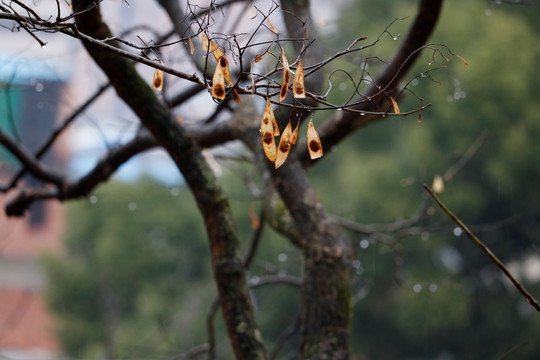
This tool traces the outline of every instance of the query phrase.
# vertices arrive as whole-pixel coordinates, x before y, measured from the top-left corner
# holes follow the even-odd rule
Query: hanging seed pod
[[[276,34],[280,33],[279,32],[272,24],[273,23],[271,23],[269,18],[267,18],[267,21],[271,31]]]
[[[152,85],[154,88],[160,91],[161,91],[163,87],[163,83],[164,75],[162,70],[158,69],[156,69],[154,73],[154,75]]]
[[[394,111],[396,114],[400,114],[400,110],[398,105],[395,99],[391,96],[389,96],[390,99],[392,103]]]
[[[266,106],[263,115],[263,120],[265,117],[268,118],[271,123],[273,127],[273,134],[274,136],[278,136],[280,135],[279,128],[272,109],[271,106],[270,97],[269,99],[268,97]]]
[[[208,51],[209,49],[209,40],[205,32],[202,32],[201,35],[201,47],[203,51]]]
[[[286,160],[290,151],[291,147],[293,144],[294,137],[291,125],[290,120],[289,121],[281,136],[279,144],[277,148],[277,154],[275,164],[275,169],[279,168]]]
[[[194,45],[191,39],[191,37],[188,37],[188,42],[190,50],[190,54],[192,54],[193,55],[195,51]]]
[[[276,128],[277,130],[277,135],[279,135],[279,129],[277,129],[277,124],[270,104],[270,100],[268,99],[266,108],[263,114],[261,121],[261,126],[260,130],[261,134],[263,150],[265,154],[269,161],[275,162],[277,157],[276,146],[274,136],[276,136]]]
[[[296,98],[305,98],[305,89],[304,72],[303,65],[302,61],[300,61],[294,76],[292,90],[293,88],[293,96]]]
[[[291,143],[292,145],[296,145],[298,137],[298,133],[300,124],[300,122],[299,120],[295,129],[292,133],[291,138]]]
[[[286,98],[288,90],[288,88],[290,80],[290,75],[289,64],[284,51],[282,48],[282,52],[283,74],[283,79],[282,84],[279,95],[279,102],[281,102]]]
[[[219,58],[218,63],[218,67],[219,65],[222,69],[223,74],[226,81],[227,81],[228,85],[232,86],[233,84],[230,74],[229,68],[229,64],[227,59],[225,55],[223,55]]]
[[[225,78],[223,72],[223,70],[221,66],[217,66],[214,73],[212,83],[212,97],[217,98],[215,99],[223,100],[225,97],[226,90],[225,89]]]
[[[318,134],[313,124],[313,123],[311,118],[308,125],[307,134],[307,141],[308,149],[310,156],[312,160],[319,158],[323,156],[323,151],[321,142]]]
[[[209,47],[208,51],[212,53],[216,61],[220,61],[219,60],[224,54],[222,50],[219,47],[214,41],[210,41]]]
[[[238,93],[236,89],[233,89],[232,92],[233,100],[237,103],[241,103],[241,100]]]

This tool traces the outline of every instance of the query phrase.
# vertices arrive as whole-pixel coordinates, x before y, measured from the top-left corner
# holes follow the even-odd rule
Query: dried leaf
[[[154,75],[152,85],[154,88],[161,91],[163,87],[163,81],[164,75],[162,70],[158,69],[156,69],[154,73]]]
[[[293,87],[293,96],[296,98],[305,98],[305,92],[304,71],[302,61],[300,61],[296,70],[294,77],[293,84],[292,89]]]
[[[444,181],[441,175],[435,175],[434,180],[433,178],[432,188],[434,192],[438,193],[442,193],[444,190],[445,184],[444,186]]]
[[[279,168],[286,160],[290,151],[292,144],[293,138],[293,134],[291,126],[290,119],[281,136],[279,144],[277,148],[277,154],[275,164],[275,169]]]
[[[274,136],[278,136],[280,135],[279,128],[272,109],[270,99],[268,97],[266,106],[263,115],[263,123],[266,118],[271,123],[273,127],[273,131],[272,131]]]
[[[267,18],[268,24],[272,32],[275,32],[273,33],[277,34],[280,32],[271,24],[273,23],[271,23],[269,18]]]
[[[389,96],[390,99],[392,103],[394,111],[396,114],[400,114],[400,110],[398,105],[395,99],[391,96]]]
[[[267,112],[268,106],[267,104],[267,109],[265,109],[261,121],[261,128],[260,128],[263,150],[268,160],[275,163],[277,157],[276,146],[274,137],[275,131],[274,121],[272,121],[273,113],[270,106],[271,118],[268,110]],[[269,105],[269,99],[267,103]]]
[[[323,155],[322,145],[318,134],[313,124],[312,120],[311,118],[308,125],[307,134],[307,141],[308,149],[310,156],[312,160],[322,157]]]
[[[191,39],[191,37],[188,37],[188,42],[190,49],[190,53],[193,54],[194,54],[195,50],[194,45]]]
[[[225,98],[225,92],[226,94],[225,85],[225,78],[223,72],[223,68],[220,66],[216,66],[216,68],[213,76],[212,85],[212,97],[222,100]]]
[[[290,80],[290,71],[288,61],[285,54],[284,50],[282,48],[282,52],[283,74],[283,80],[280,91],[279,98],[279,102],[281,102],[286,98],[288,90],[288,88]]]

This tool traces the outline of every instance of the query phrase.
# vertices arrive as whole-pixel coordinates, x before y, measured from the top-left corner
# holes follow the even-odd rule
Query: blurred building
[[[6,218],[3,209],[10,196],[1,195],[0,200],[0,291],[0,358],[5,357],[12,359],[44,359],[51,358],[58,353],[58,343],[53,334],[53,320],[44,303],[42,293],[45,283],[45,278],[39,262],[39,255],[43,252],[61,252],[61,238],[64,225],[61,205],[51,201],[34,203],[23,219]],[[15,55],[0,51],[0,129],[28,150],[33,153],[44,143],[55,125],[62,102],[61,97],[64,90],[64,82],[41,60],[20,60]],[[20,163],[0,145],[0,181],[5,187],[20,169]],[[62,169],[66,160],[66,150],[61,141],[44,157],[45,164],[57,169]],[[38,180],[29,175],[24,175],[20,181],[32,187],[41,185]]]

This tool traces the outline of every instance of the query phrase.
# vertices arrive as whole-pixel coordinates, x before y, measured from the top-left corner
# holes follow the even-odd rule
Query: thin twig
[[[492,259],[525,298],[528,303],[540,312],[540,304],[536,300],[523,286],[510,272],[505,266],[489,248],[477,237],[469,230],[467,226],[448,209],[428,185],[424,184],[423,187],[437,203],[441,208],[473,241]]]
[[[507,359],[518,350],[525,346],[526,346],[531,342],[527,341],[524,341],[526,342],[523,342],[514,346],[510,349],[500,358],[497,360],[503,360]]]
[[[214,322],[215,316],[219,307],[220,302],[218,297],[216,296],[212,303],[212,304],[206,318],[207,333],[209,349],[208,350],[208,360],[212,360],[216,359],[216,338]]]
[[[297,317],[295,321],[288,326],[281,334],[278,338],[274,347],[271,351],[268,357],[271,360],[276,359],[279,352],[290,338],[296,334],[300,328],[301,320],[300,322],[300,317]]]

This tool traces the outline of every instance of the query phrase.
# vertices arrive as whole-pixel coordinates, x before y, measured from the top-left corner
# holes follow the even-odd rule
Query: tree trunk
[[[204,159],[198,146],[174,120],[168,110],[158,99],[153,90],[138,74],[133,63],[86,40],[84,44],[88,52],[105,73],[119,96],[137,115],[143,124],[152,134],[158,143],[168,152],[183,175],[195,198],[204,219],[210,243],[213,269],[219,295],[220,302],[231,342],[237,358],[246,360],[265,359],[266,354],[255,319],[246,283],[243,261],[239,254],[239,243],[228,201],[220,188],[214,175]],[[96,39],[112,38],[107,26],[102,20],[98,4],[91,0],[75,0],[72,5],[77,13],[75,18],[78,30]]]

